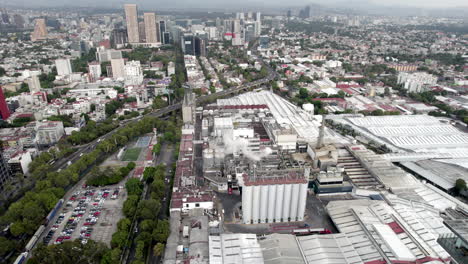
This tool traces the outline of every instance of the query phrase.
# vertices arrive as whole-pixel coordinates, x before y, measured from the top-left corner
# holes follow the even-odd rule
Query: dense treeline
[[[112,250],[105,257],[105,263],[115,263],[118,258],[121,254],[124,247],[129,246],[129,234],[131,231],[131,219],[137,218],[138,226],[138,235],[135,239],[136,243],[136,247],[135,262],[144,261],[146,249],[155,242],[163,245],[166,241],[170,233],[169,224],[167,220],[157,220],[161,206],[159,201],[164,195],[165,186],[164,182],[166,166],[162,165],[155,167],[146,167],[143,176],[145,181],[150,184],[149,189],[151,193],[151,198],[147,200],[139,200],[143,191],[143,184],[137,179],[131,179],[127,181],[126,186],[128,197],[123,206],[123,213],[125,217],[118,222],[118,228],[112,237],[111,244]]]
[[[73,241],[66,241],[61,244],[47,246],[39,242],[37,247],[34,251],[33,257],[27,261],[28,264],[57,263],[88,263],[92,264],[97,263],[103,263],[101,261],[106,254],[108,254],[109,250],[105,244],[101,242],[96,242],[90,239],[87,244],[83,244],[78,240]],[[119,263],[117,262],[103,262],[106,263]]]
[[[111,119],[107,119],[101,123],[97,123],[91,120],[87,122],[86,126],[85,126],[79,131],[73,131],[71,135],[67,139],[70,143],[74,145],[78,145],[88,143],[103,135],[105,135],[119,126],[118,122]]]
[[[102,169],[95,167],[91,170],[90,174],[86,182],[87,185],[96,186],[103,186],[117,184],[128,175],[130,171],[134,169],[136,165],[134,162],[128,162],[127,166],[116,169],[109,167]]]

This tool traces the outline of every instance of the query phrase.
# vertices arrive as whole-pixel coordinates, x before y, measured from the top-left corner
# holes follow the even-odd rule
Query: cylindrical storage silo
[[[246,224],[250,224],[252,219],[252,194],[253,186],[244,186],[242,189],[242,205],[243,223]]]
[[[267,218],[269,223],[273,222],[273,220],[275,217],[275,213],[276,197],[277,191],[276,189],[277,185],[268,185],[268,207]]]
[[[268,185],[262,185],[261,188],[261,194],[260,213],[260,221],[261,223],[265,223],[266,222],[268,206]]]
[[[283,207],[283,211],[282,216],[284,222],[287,222],[289,217],[291,203],[291,199],[292,185],[290,184],[285,184],[284,187]]]
[[[224,149],[220,148],[216,148],[214,154],[214,161],[215,165],[221,165],[224,161],[224,155],[225,157]]]
[[[277,185],[276,190],[276,201],[275,212],[275,216],[276,222],[281,222],[282,216],[283,201],[284,193],[284,185]]]
[[[213,149],[208,149],[210,148],[203,150],[203,164],[204,168],[209,168],[213,167],[214,163],[214,153]]]
[[[300,185],[298,184],[294,184],[292,185],[291,202],[290,215],[291,221],[297,221],[298,203],[298,202],[300,195]]]
[[[300,192],[298,198],[298,208],[297,215],[298,221],[302,221],[304,218],[305,211],[306,207],[307,194],[308,190],[308,184],[306,183],[304,184],[300,184]]]
[[[253,199],[252,216],[253,222],[254,224],[258,223],[258,222],[260,215],[260,194],[261,186],[254,186],[253,188],[253,192],[252,197],[253,195],[252,201]]]

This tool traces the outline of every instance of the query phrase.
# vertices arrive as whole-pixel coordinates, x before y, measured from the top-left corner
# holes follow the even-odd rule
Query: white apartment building
[[[88,64],[89,76],[90,82],[94,82],[100,78],[102,73],[102,71],[100,63],[96,62],[93,62]]]
[[[144,78],[142,68],[140,62],[141,61],[128,61],[124,67],[125,84],[128,85],[138,85],[142,83]]]
[[[57,74],[61,76],[65,76],[70,74],[73,72],[71,64],[70,59],[66,58],[67,59],[59,59],[55,60],[56,70],[57,68]]]
[[[124,59],[120,58],[121,59],[111,59],[112,74],[114,79],[124,78],[125,76],[125,63]]]
[[[54,144],[59,141],[64,134],[65,134],[63,123],[60,121],[47,121],[43,122],[36,122],[36,132],[37,130],[36,138],[36,142],[40,145],[49,145]]]
[[[437,77],[431,74],[430,74],[423,72],[410,73],[404,72],[400,72],[398,76],[398,84],[404,84],[404,88],[410,92],[418,92],[416,93],[422,92],[425,90],[425,86],[435,85],[437,82]]]

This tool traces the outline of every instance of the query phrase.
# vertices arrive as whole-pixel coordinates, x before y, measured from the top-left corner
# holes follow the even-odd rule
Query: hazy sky
[[[365,6],[369,4],[382,5],[423,7],[434,8],[443,7],[441,8],[468,7],[468,0],[377,0],[290,0],[286,1],[282,0],[195,0],[0,0],[0,7],[6,4],[13,4],[16,6],[88,6],[108,7],[115,8],[121,7],[124,3],[134,3],[138,4],[143,8],[159,8],[163,9],[179,7],[183,8],[194,7],[207,8],[205,7],[227,8],[247,6],[268,7],[291,7],[305,5],[311,3],[327,5],[333,4],[339,6]]]

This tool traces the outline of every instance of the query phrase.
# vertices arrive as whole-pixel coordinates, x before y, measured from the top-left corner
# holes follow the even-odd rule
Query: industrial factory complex
[[[360,263],[373,264],[396,263],[458,263],[467,258],[460,255],[457,260],[451,251],[467,244],[465,220],[468,216],[468,205],[447,193],[459,177],[467,180],[468,136],[452,124],[438,118],[426,116],[398,116],[366,117],[359,115],[324,116],[315,114],[313,104],[305,104],[300,108],[271,92],[263,90],[245,93],[229,99],[219,99],[214,103],[200,107],[196,107],[194,95],[187,91],[182,108],[184,121],[171,203],[171,232],[165,252],[165,263],[277,263]],[[354,138],[339,132],[338,126],[356,132]],[[382,149],[390,149],[384,153],[378,153]]]

